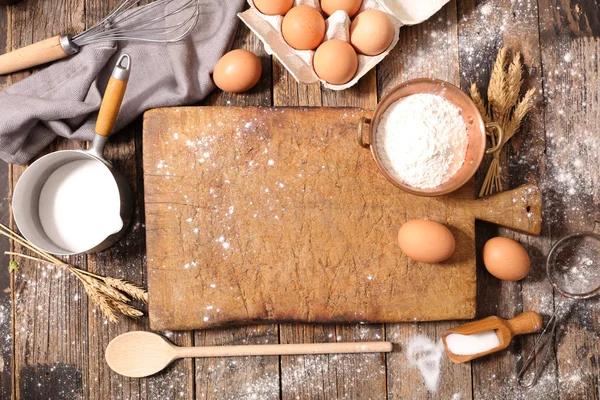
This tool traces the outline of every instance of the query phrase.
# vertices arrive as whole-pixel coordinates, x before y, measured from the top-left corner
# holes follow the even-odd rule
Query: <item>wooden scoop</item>
[[[183,347],[178,347],[159,335],[142,331],[135,331],[118,336],[110,342],[106,350],[105,358],[110,368],[117,373],[124,376],[137,378],[149,376],[161,371],[174,361],[180,358],[213,357],[251,356],[322,354],[357,353],[387,353],[392,351],[392,343],[388,342],[325,343],[313,344],[246,345],[240,346]]]
[[[532,333],[539,331],[542,327],[542,318],[538,313],[531,311],[527,311],[508,321],[495,316],[491,316],[481,320],[472,322],[461,326],[443,331],[442,336],[442,340],[446,351],[451,361],[455,363],[462,363],[496,352],[506,349],[514,336]],[[446,341],[447,336],[453,333],[464,335],[472,335],[491,331],[495,331],[500,345],[487,351],[475,354],[465,355],[454,354],[449,348]]]

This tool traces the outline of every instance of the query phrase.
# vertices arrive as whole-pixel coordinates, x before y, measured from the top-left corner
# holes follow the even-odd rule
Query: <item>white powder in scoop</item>
[[[110,235],[119,231],[122,227],[123,223],[120,216],[120,198],[118,188],[113,176],[106,166],[97,161],[91,160],[80,160],[71,162],[60,167],[49,176],[41,191],[39,201],[39,214],[42,227],[50,239],[58,246],[66,250],[77,253],[87,251],[99,244]]]
[[[467,127],[461,115],[461,110],[441,96],[430,94],[415,94],[399,100],[387,109],[378,125],[376,143],[379,154],[387,170],[402,183],[417,188],[434,188],[446,182],[457,173],[464,163],[468,146],[468,134]]]
[[[500,344],[496,330],[491,330],[485,332],[469,335],[465,335],[454,333],[449,334],[446,338],[446,343],[449,350],[456,355],[473,355],[491,350],[499,346]]]

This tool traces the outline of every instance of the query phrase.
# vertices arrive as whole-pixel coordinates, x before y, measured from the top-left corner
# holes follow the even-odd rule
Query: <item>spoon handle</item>
[[[328,354],[355,353],[387,353],[392,351],[392,343],[388,342],[356,342],[352,343],[326,343],[302,344],[251,345],[235,346],[181,347],[177,351],[178,358],[219,357],[254,356],[285,355]]]

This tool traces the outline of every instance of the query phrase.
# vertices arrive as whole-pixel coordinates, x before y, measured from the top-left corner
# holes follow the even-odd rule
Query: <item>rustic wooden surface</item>
[[[303,356],[192,360],[180,361],[158,376],[140,380],[123,378],[107,370],[102,354],[110,339],[131,329],[148,329],[147,319],[110,325],[94,310],[76,280],[60,272],[22,262],[20,271],[11,277],[1,271],[0,318],[2,396],[28,399],[65,398],[303,399],[307,398],[390,399],[491,399],[600,398],[600,347],[598,341],[600,306],[599,299],[578,303],[557,332],[540,383],[531,390],[521,390],[512,383],[523,357],[532,346],[533,337],[517,339],[506,352],[456,367],[443,357],[438,391],[428,392],[418,369],[409,364],[403,346],[418,333],[438,342],[442,331],[456,322],[344,326],[272,325],[167,334],[176,344],[189,345],[377,340],[385,338],[397,344],[397,351],[388,356]],[[278,63],[267,56],[258,40],[242,26],[234,45],[256,51],[264,66],[262,83],[248,94],[230,95],[215,92],[203,105],[347,106],[374,109],[378,99],[396,84],[414,77],[429,76],[448,80],[466,89],[473,79],[482,88],[487,82],[492,62],[501,43],[522,52],[529,71],[525,86],[538,89],[537,105],[522,134],[514,138],[503,157],[508,188],[535,181],[544,191],[544,226],[540,239],[503,230],[499,232],[523,242],[532,256],[532,274],[520,283],[501,282],[488,275],[478,259],[478,317],[494,315],[509,319],[525,310],[535,310],[547,317],[559,301],[544,278],[543,263],[551,244],[567,232],[599,229],[594,222],[600,218],[600,140],[599,66],[600,54],[600,8],[596,0],[453,0],[427,23],[402,29],[400,43],[388,58],[351,89],[340,93],[322,89],[317,85],[298,85]],[[138,194],[136,218],[126,238],[117,246],[94,257],[77,257],[71,261],[84,268],[146,285],[145,250],[141,170],[141,123],[136,123],[119,134],[110,146],[109,156],[126,175]],[[115,0],[27,0],[10,8],[0,7],[0,53],[59,33],[80,31],[106,13]],[[23,167],[2,167],[3,190],[10,190]],[[489,224],[477,224],[478,246],[500,231]],[[0,79],[0,87],[5,87],[30,75],[26,72]],[[0,218],[7,220],[9,201],[0,206]],[[81,145],[59,141],[52,149]],[[12,316],[8,307],[13,298]],[[10,199],[8,191],[0,196]]]
[[[452,195],[435,198],[417,197],[401,191],[387,181],[374,162],[371,153],[357,146],[355,135],[358,119],[373,112],[350,108],[260,108],[231,106],[170,108],[150,110],[144,117],[143,155],[150,326],[156,330],[185,330],[210,328],[257,322],[356,323],[431,321],[474,318],[476,309],[475,218],[479,218],[521,231],[539,234],[541,227],[541,193],[532,184],[474,201],[472,184]],[[449,226],[457,242],[455,254],[441,265],[413,262],[403,255],[397,244],[397,233],[403,222],[425,216]]]

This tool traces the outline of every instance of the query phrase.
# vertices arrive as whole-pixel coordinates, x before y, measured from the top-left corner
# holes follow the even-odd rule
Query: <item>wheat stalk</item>
[[[496,121],[500,121],[504,116],[508,108],[507,104],[506,93],[507,81],[505,72],[506,58],[506,48],[501,48],[493,68],[488,89],[488,99],[490,106],[492,118]]]
[[[0,234],[7,237],[14,242],[33,252],[37,256],[32,256],[15,252],[5,252],[5,254],[19,257],[40,263],[45,263],[66,269],[79,279],[93,304],[95,304],[104,316],[111,322],[117,322],[119,314],[134,318],[141,317],[143,313],[128,304],[132,299],[147,302],[148,296],[147,291],[137,286],[123,280],[115,278],[105,277],[77,268],[59,259],[40,249],[4,225],[0,223]]]
[[[517,52],[514,57],[508,69],[507,79],[506,102],[510,108],[517,104],[523,83],[523,79],[522,75],[523,69],[521,57],[521,53]]]
[[[475,83],[472,83],[470,87],[470,94],[472,99],[483,118],[486,123],[492,122],[488,113],[488,111],[484,101]]]
[[[511,61],[507,66],[507,51],[503,46],[499,52],[493,68],[488,89],[488,102],[487,107],[475,83],[471,83],[470,92],[471,98],[482,115],[485,122],[498,122],[504,130],[505,136],[501,148],[494,154],[480,191],[480,197],[487,196],[502,190],[502,181],[500,171],[500,153],[503,147],[519,130],[524,119],[533,107],[533,100],[536,89],[529,89],[519,101],[521,89],[523,84],[523,66],[521,54],[516,52]],[[497,144],[496,132],[492,136],[492,145]]]

